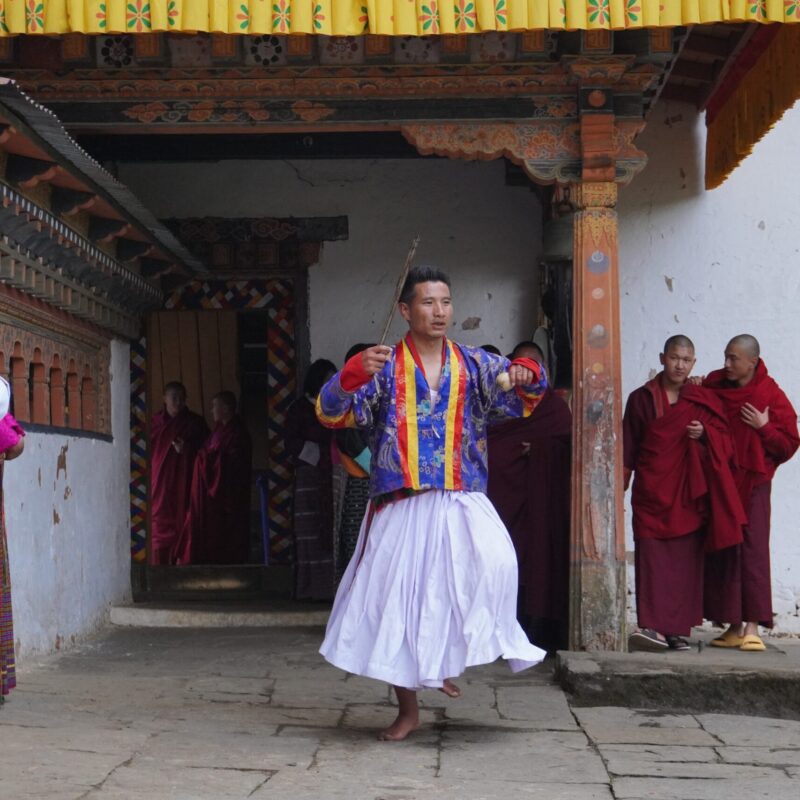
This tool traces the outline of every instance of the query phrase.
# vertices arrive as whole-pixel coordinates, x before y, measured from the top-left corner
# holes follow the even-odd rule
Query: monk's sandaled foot
[[[442,686],[438,690],[453,699],[461,698],[462,694],[461,689],[449,679],[445,679]]]
[[[398,715],[393,724],[378,734],[378,740],[383,741],[402,741],[411,733],[419,727],[419,716],[410,716]]]

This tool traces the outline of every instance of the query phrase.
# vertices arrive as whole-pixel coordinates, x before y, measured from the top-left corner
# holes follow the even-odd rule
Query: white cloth
[[[0,377],[0,420],[2,420],[7,414],[9,410],[11,395],[11,391],[9,383],[4,378]]]
[[[340,584],[320,652],[332,664],[348,672],[385,681],[408,689],[441,688],[445,679],[458,677],[466,667],[492,662],[502,655],[514,672],[533,666],[544,658],[546,653],[529,642],[516,618],[518,576],[515,550],[505,527],[487,497],[481,493],[433,490],[391,503],[376,513],[368,530],[366,520],[362,524],[357,547]]]

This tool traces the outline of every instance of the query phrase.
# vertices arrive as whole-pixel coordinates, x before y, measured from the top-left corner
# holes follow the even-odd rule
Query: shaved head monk
[[[736,455],[736,483],[748,518],[742,544],[729,550],[709,555],[706,562],[705,612],[707,618],[730,623],[727,632],[711,642],[716,647],[738,648],[745,651],[762,651],[766,648],[758,633],[758,624],[771,629],[773,621],[769,545],[771,483],[778,466],[791,458],[798,448],[797,414],[785,394],[767,372],[757,339],[746,333],[732,338],[726,347],[724,368],[708,374],[703,384],[714,392],[723,404],[732,432]]]
[[[694,345],[688,337],[678,334],[667,339],[659,359],[664,370],[629,396],[623,420],[624,461],[626,488],[633,473],[632,497],[637,613],[640,628],[629,637],[630,650],[689,650],[685,637],[703,620],[704,551],[726,549],[742,541],[742,528],[746,520],[732,472],[733,445],[724,409],[713,392],[687,382],[696,360]]]
[[[186,389],[181,382],[173,381],[165,384],[162,409],[152,417],[150,428],[150,482],[151,530],[150,563],[154,565],[173,565],[177,563],[179,542],[185,516],[188,508],[195,457],[209,433],[205,418],[188,410]]]

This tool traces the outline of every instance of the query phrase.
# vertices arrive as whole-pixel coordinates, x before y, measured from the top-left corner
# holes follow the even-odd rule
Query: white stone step
[[[182,628],[277,627],[324,627],[327,623],[330,609],[317,604],[306,607],[301,604],[277,603],[273,606],[217,602],[213,603],[193,602],[183,602],[161,603],[150,602],[111,606],[110,623],[123,627]]]

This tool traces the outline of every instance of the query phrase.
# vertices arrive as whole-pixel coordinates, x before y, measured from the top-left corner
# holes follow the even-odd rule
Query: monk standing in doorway
[[[490,427],[488,438],[488,495],[509,531],[516,550],[519,567],[519,592],[518,617],[527,634],[539,646],[551,652],[567,647],[569,584],[570,481],[572,416],[568,404],[549,387],[533,415],[512,419]],[[518,343],[511,355],[511,359],[528,358],[544,365],[544,354],[534,342]]]
[[[193,470],[196,454],[208,436],[209,430],[203,417],[187,409],[187,395],[184,385],[178,382],[169,382],[164,389],[163,408],[152,418],[150,426],[150,486],[151,532],[150,563],[154,565],[165,565],[176,564],[178,557],[177,548],[189,503]]]
[[[747,516],[743,542],[739,547],[709,555],[706,566],[705,606],[707,618],[729,623],[728,631],[711,642],[715,646],[758,652],[767,649],[758,634],[758,624],[771,629],[773,621],[769,540],[771,483],[778,466],[791,458],[800,445],[796,413],[787,397],[767,371],[757,339],[748,333],[733,337],[726,347],[724,368],[710,373],[703,382],[722,402],[732,431],[737,460],[736,481]]]
[[[179,557],[180,564],[243,564],[249,562],[250,522],[250,502],[252,471],[252,446],[250,436],[237,412],[237,401],[233,392],[223,391],[212,399],[212,414],[216,424],[213,432],[197,455],[192,483],[191,501],[184,528]]]
[[[547,387],[544,370],[532,359],[510,360],[450,341],[447,336],[452,317],[449,277],[432,267],[411,269],[400,296],[399,309],[409,326],[409,333],[394,347],[376,345],[351,358],[323,387],[316,404],[322,424],[333,428],[356,426],[366,431],[371,451],[370,503],[353,557],[339,586],[321,652],[328,661],[346,671],[392,683],[400,706],[396,721],[378,736],[383,740],[402,740],[419,726],[417,690],[434,687],[455,698],[461,691],[450,681],[467,667],[506,658],[514,672],[540,662],[546,653],[530,643],[516,620],[517,563],[511,538],[485,494],[487,481],[486,428],[490,416],[524,416],[534,411]],[[502,389],[496,380],[506,371],[512,388]]]
[[[629,396],[623,420],[624,460],[626,487],[633,473],[632,497],[637,613],[640,628],[628,637],[631,650],[689,650],[685,636],[703,620],[703,579],[705,551],[732,550],[741,540],[745,517],[732,472],[733,445],[724,411],[715,393],[687,381],[696,361],[694,345],[687,336],[678,335],[668,338],[659,357],[664,370]]]

